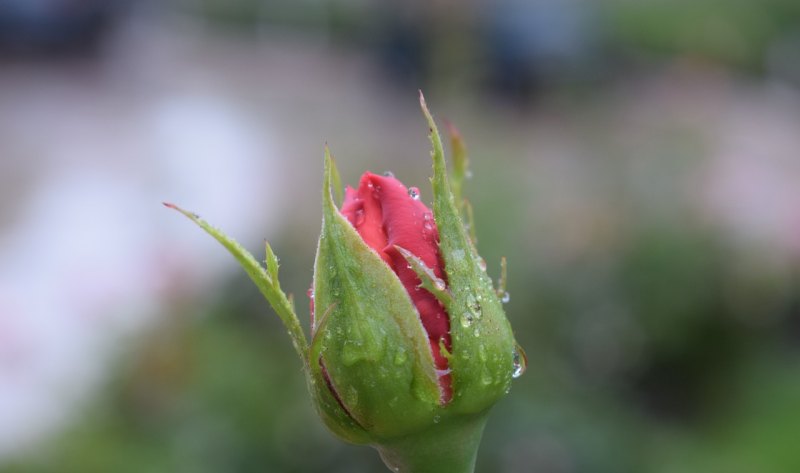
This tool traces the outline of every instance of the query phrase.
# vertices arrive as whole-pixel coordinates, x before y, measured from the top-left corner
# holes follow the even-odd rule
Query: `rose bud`
[[[322,416],[329,420],[347,418],[345,424],[330,427],[355,432],[354,441],[375,444],[389,465],[413,472],[420,471],[420,464],[453,464],[453,457],[469,466],[458,471],[470,471],[488,409],[507,391],[521,360],[500,300],[465,229],[447,179],[440,139],[426,108],[434,148],[433,213],[424,205],[416,188],[408,188],[393,177],[364,173],[357,189],[347,188],[340,211],[335,207],[330,188],[333,164],[327,157],[323,193],[323,224],[316,261],[313,288],[316,315],[313,319],[310,368],[315,384],[329,390],[336,402],[321,402]],[[419,449],[429,447],[427,455]]]
[[[461,473],[473,471],[477,449],[490,407],[510,389],[511,380],[524,370],[525,360],[503,311],[505,264],[499,289],[495,289],[461,218],[470,211],[459,199],[467,162],[458,133],[452,133],[455,163],[452,177],[448,178],[439,134],[420,94],[421,105],[429,125],[433,152],[433,211],[422,202],[418,188],[408,188],[391,175],[363,174],[357,188],[347,188],[338,209],[331,191],[341,189],[333,162],[326,149],[323,189],[323,223],[317,251],[311,295],[311,343],[306,342],[291,303],[278,284],[278,260],[267,245],[266,269],[256,262],[244,249],[193,214],[182,211],[214,236],[234,254],[285,323],[305,367],[315,407],[330,430],[348,442],[373,445],[391,470],[413,473]]]

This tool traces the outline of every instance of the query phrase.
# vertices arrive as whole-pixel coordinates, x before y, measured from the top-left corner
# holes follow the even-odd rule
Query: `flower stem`
[[[421,433],[387,441],[375,446],[384,462],[393,471],[399,473],[473,473],[479,444],[488,416],[488,411],[471,416],[461,416],[450,418]]]

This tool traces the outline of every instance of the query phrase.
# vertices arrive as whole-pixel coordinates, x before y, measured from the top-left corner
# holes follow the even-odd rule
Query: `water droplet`
[[[423,228],[426,234],[430,234],[433,233],[434,229],[434,220],[432,216],[429,212],[427,212],[423,214]]]
[[[346,334],[339,333],[340,338],[346,338],[341,349],[341,357],[342,363],[346,366],[350,366],[362,361],[373,361],[379,359],[385,351],[385,338],[374,333],[374,336],[362,339],[355,336],[359,333],[348,329]]]
[[[358,403],[358,391],[354,386],[350,386],[347,390],[345,397],[346,398],[347,406],[350,408],[354,408]]]
[[[475,327],[473,334],[475,337],[479,337],[480,335],[480,331],[478,327]]]
[[[390,171],[385,171],[383,174],[383,176],[393,178],[395,177],[394,173]]]
[[[403,364],[407,361],[408,357],[406,352],[403,348],[396,353],[394,360],[394,363],[399,366]]]
[[[468,311],[472,314],[473,318],[478,319],[482,316],[482,309],[480,301],[482,299],[478,294],[478,296],[471,294],[467,298]]]
[[[365,212],[363,208],[358,208],[355,212],[355,217],[354,226],[358,227],[362,225],[364,223],[365,217]]]
[[[481,383],[486,386],[491,385],[493,382],[492,374],[489,370],[484,368],[481,373]]]
[[[461,322],[462,327],[467,328],[469,328],[472,324],[474,320],[474,317],[471,312],[467,311],[460,320]]]
[[[486,349],[484,344],[479,344],[478,356],[480,360],[480,361],[485,363],[487,360]]]
[[[513,354],[513,365],[512,378],[516,379],[520,377],[526,370],[527,366],[527,357],[523,349],[518,345],[516,345]]]
[[[509,302],[510,300],[510,295],[508,292],[504,292],[501,297],[501,302],[504,303],[504,304]]]
[[[435,423],[439,423],[441,419],[439,415],[435,415],[433,418],[433,422]]]
[[[307,292],[307,296],[311,299],[313,300],[315,298],[315,294],[313,288],[309,288]]]
[[[436,290],[440,291],[444,291],[446,288],[446,284],[442,279],[438,278],[434,278],[433,281],[434,286]]]
[[[409,187],[408,190],[408,194],[411,198],[415,200],[419,200],[420,198],[420,193],[418,188],[416,187]]]

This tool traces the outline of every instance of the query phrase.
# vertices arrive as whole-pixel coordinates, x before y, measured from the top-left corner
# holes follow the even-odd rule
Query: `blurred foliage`
[[[630,50],[635,49],[665,56],[686,55],[709,59],[733,66],[760,72],[764,65],[764,58],[772,42],[782,35],[796,32],[800,18],[800,4],[792,0],[731,0],[723,3],[715,0],[658,0],[643,2],[624,0],[608,0],[606,12],[607,30],[612,42]]]

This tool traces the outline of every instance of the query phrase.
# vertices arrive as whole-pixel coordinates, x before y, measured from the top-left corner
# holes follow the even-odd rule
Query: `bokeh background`
[[[345,445],[328,434],[312,410],[297,359],[277,318],[223,249],[183,218],[159,205],[165,199],[197,211],[259,255],[267,238],[282,260],[283,285],[305,306],[320,219],[322,145],[331,145],[345,180],[354,184],[363,170],[390,171],[430,200],[427,130],[417,105],[417,89],[423,88],[435,117],[453,120],[467,140],[474,174],[466,191],[475,208],[480,250],[496,276],[503,254],[510,260],[508,316],[529,357],[528,371],[494,409],[479,456],[478,472],[540,473],[797,473],[800,469],[800,3],[795,0],[512,0],[486,1],[266,0],[0,0],[0,471],[7,473],[62,472],[378,472],[384,468],[370,448]]]

